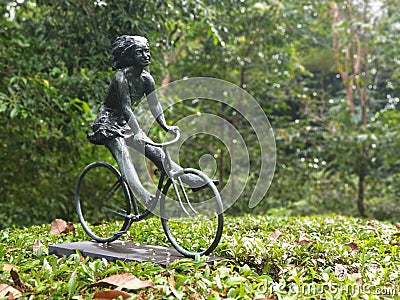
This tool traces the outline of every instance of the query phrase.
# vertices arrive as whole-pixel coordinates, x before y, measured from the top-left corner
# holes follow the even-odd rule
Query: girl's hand
[[[142,130],[140,130],[135,134],[134,135],[134,139],[135,141],[140,143],[144,143],[150,139],[146,136],[146,135]]]
[[[171,133],[175,135],[176,137],[177,132],[180,132],[180,130],[178,126],[167,126],[167,129],[168,133]]]

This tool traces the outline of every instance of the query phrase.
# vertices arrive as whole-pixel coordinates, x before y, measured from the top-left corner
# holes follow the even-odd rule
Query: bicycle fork
[[[195,214],[197,214],[197,212],[193,207],[190,202],[187,194],[183,186],[183,184],[181,178],[173,173],[171,165],[171,158],[169,153],[166,147],[162,147],[165,154],[164,167],[166,173],[167,171],[167,174],[171,181],[180,206],[184,213],[188,216],[190,215],[183,202],[175,181],[175,179],[178,183],[183,196],[185,201],[189,207],[191,211]],[[164,180],[160,181],[161,182]]]

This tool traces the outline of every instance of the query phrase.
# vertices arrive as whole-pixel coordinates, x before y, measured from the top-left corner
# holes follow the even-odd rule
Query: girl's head
[[[113,70],[119,69],[131,66],[137,63],[143,67],[150,63],[150,57],[148,40],[144,37],[140,36],[135,36],[123,35],[118,37],[117,37],[112,46],[111,56],[112,60],[112,66]],[[143,55],[146,56],[142,59],[139,55]]]

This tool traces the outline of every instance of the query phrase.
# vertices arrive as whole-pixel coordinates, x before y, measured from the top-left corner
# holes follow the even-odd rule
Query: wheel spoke
[[[105,194],[104,197],[103,203],[110,199],[114,196],[116,191],[121,187],[122,177],[120,177],[109,189]]]
[[[118,216],[123,217],[121,218],[126,218],[128,216],[126,212],[126,210],[120,209],[121,210],[125,213],[121,213],[115,210],[107,208],[104,208],[104,211],[109,212]]]

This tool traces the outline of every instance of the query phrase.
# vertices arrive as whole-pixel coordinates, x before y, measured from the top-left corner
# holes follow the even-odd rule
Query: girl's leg
[[[115,138],[107,142],[106,146],[112,154],[118,165],[121,173],[136,197],[137,197],[143,201],[147,204],[151,202],[153,195],[146,190],[143,186],[134,167],[124,138]]]
[[[154,146],[137,142],[132,138],[128,138],[126,141],[128,146],[132,147],[143,154],[151,161],[156,165],[159,170],[164,170],[164,163],[165,155],[161,148]],[[188,185],[192,188],[199,188],[205,185],[204,180],[196,175],[192,174],[186,174],[180,177],[184,183]],[[183,169],[175,162],[171,161],[171,168],[175,171],[179,171]]]

